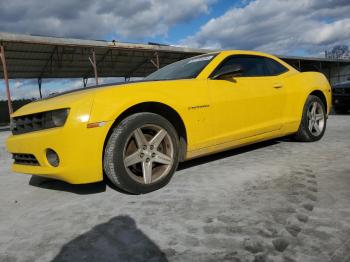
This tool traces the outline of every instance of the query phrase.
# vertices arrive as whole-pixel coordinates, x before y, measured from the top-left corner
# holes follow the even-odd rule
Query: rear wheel
[[[307,100],[304,106],[303,114],[299,129],[295,137],[297,141],[307,142],[311,142],[319,140],[323,137],[326,127],[327,118],[326,111],[326,107],[320,98],[314,95],[310,95]]]
[[[123,190],[136,194],[140,194],[150,192],[158,189],[166,185],[170,180],[178,165],[179,151],[179,147],[178,136],[172,124],[164,118],[156,114],[150,113],[138,113],[124,119],[112,132],[107,143],[104,155],[104,169],[107,176],[113,184]]]

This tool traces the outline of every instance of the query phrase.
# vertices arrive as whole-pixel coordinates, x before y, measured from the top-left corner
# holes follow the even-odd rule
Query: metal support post
[[[97,68],[96,57],[95,50],[93,47],[92,52],[92,57],[93,58],[89,57],[89,60],[94,70],[95,79],[96,83],[97,86],[98,84],[98,77]]]
[[[87,77],[83,77],[83,84],[84,88],[87,87],[88,78]]]
[[[4,47],[2,43],[0,43],[0,56],[2,64],[3,69],[4,81],[5,81],[6,91],[8,103],[9,114],[13,113],[13,109],[12,104],[10,91],[8,75],[7,67],[6,63],[5,52]]]
[[[337,78],[338,84],[340,81],[340,66],[338,61],[337,63]]]
[[[157,68],[157,71],[160,67],[159,61],[159,57],[158,52],[155,52],[155,55],[154,53],[156,60],[155,62],[153,59],[150,60],[153,65]]]
[[[42,79],[40,76],[38,79],[38,83],[39,91],[40,99],[42,99]]]

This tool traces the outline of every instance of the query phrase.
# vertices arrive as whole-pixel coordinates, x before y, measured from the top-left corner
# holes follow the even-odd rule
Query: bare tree
[[[346,45],[335,45],[330,51],[326,51],[325,54],[326,58],[337,59],[349,59],[350,57],[350,51],[348,46]]]

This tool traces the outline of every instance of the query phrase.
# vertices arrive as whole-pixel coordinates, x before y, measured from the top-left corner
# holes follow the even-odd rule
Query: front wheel
[[[299,129],[295,136],[295,140],[303,142],[311,142],[320,140],[323,136],[325,132],[327,119],[326,106],[318,96],[310,95],[307,100],[304,106],[303,114]]]
[[[177,132],[171,123],[161,116],[153,113],[138,113],[125,118],[112,132],[105,147],[103,163],[105,172],[110,181],[119,188],[134,194],[138,194],[147,193],[158,189],[166,185],[170,180],[178,165],[179,153],[179,142]]]

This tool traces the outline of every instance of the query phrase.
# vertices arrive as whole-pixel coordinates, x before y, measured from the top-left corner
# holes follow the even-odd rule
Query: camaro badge
[[[188,107],[188,110],[199,109],[206,108],[210,106],[208,105],[200,105],[196,106],[192,106]]]

